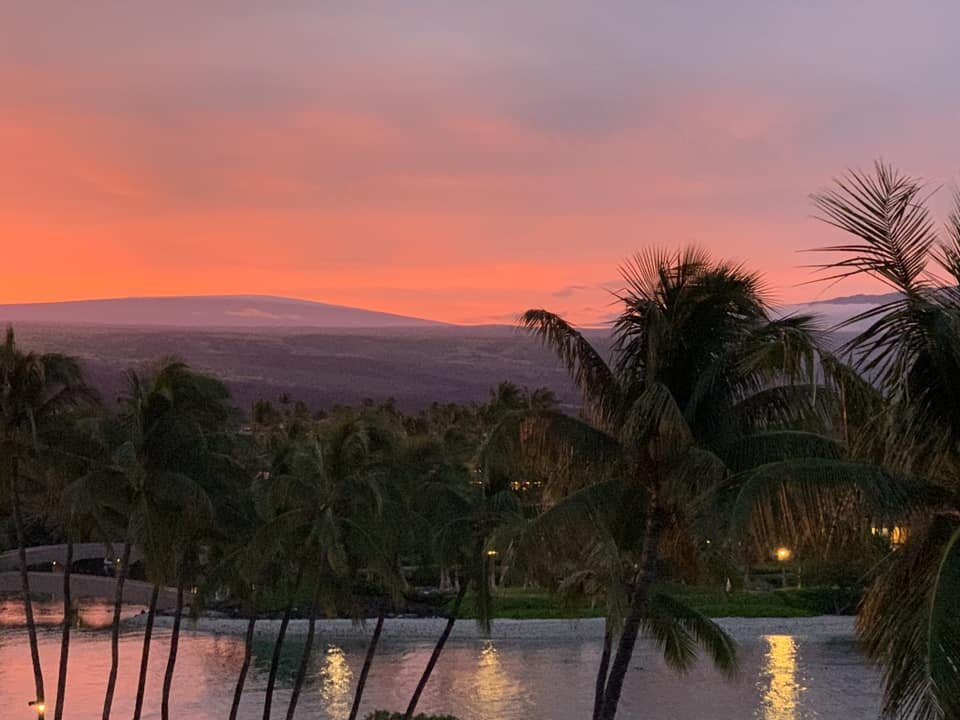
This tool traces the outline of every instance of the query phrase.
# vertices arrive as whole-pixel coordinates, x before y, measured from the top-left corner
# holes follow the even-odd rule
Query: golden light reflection
[[[771,635],[763,637],[768,646],[763,662],[761,687],[763,692],[761,720],[796,720],[800,695],[803,689],[797,678],[797,651],[796,642],[793,637],[784,635]]]
[[[509,687],[513,684],[503,668],[498,650],[491,641],[487,641],[481,651],[474,679],[478,698],[482,705],[492,711],[497,709],[496,705],[504,700],[509,694]]]
[[[322,678],[322,686],[321,693],[328,716],[336,720],[348,718],[352,703],[351,686],[352,672],[347,662],[343,649],[337,646],[330,646],[326,651],[321,672]]]
[[[480,654],[476,676],[481,695],[497,691],[504,678],[498,651],[491,641],[487,641]]]

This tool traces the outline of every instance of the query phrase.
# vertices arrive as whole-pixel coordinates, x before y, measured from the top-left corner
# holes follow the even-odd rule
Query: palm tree
[[[201,581],[201,552],[209,541],[219,535],[218,527],[225,525],[234,508],[233,498],[245,478],[244,470],[234,459],[230,419],[229,392],[219,379],[194,372],[184,365],[178,371],[178,381],[172,387],[172,406],[168,412],[170,433],[161,445],[165,458],[176,458],[167,468],[168,474],[178,475],[180,487],[188,494],[170,493],[179,486],[168,481],[167,491],[158,506],[159,516],[176,517],[172,536],[168,533],[169,578],[176,578],[177,599],[161,699],[161,718],[167,720],[170,716],[170,698],[178,652],[185,593],[188,584],[196,588]],[[195,610],[201,598],[195,596],[190,606]],[[148,557],[155,555],[155,545]]]
[[[407,470],[413,478],[408,494],[413,500],[411,507],[412,514],[420,516],[429,530],[434,553],[446,567],[459,567],[461,571],[460,586],[448,609],[447,620],[412,696],[404,715],[405,720],[413,717],[422,694],[426,687],[455,624],[468,590],[472,588],[477,621],[482,631],[489,631],[492,615],[491,578],[488,545],[499,527],[515,522],[522,514],[519,500],[505,475],[484,474],[479,467],[471,467],[441,443],[425,442],[415,449],[417,454],[410,459]]]
[[[257,586],[262,580],[264,562],[257,554],[256,537],[258,520],[249,481],[233,491],[232,512],[216,524],[220,529],[220,536],[209,548],[209,569],[206,577],[208,586],[218,591],[226,590],[228,596],[239,601],[242,616],[247,618],[243,658],[236,682],[229,720],[236,720],[251,660],[257,620]],[[258,460],[254,457],[245,457],[248,453],[255,456],[256,452],[252,442],[244,446],[238,446],[236,456],[243,457],[250,470],[247,475],[253,478]]]
[[[357,686],[355,690],[354,698],[348,720],[356,720],[358,716],[364,691],[373,660],[379,641],[385,619],[384,611],[381,607],[379,611],[374,629],[370,639],[361,672],[358,677]]]
[[[68,540],[65,554],[63,576],[63,613],[60,658],[54,720],[62,720],[66,693],[70,637],[70,630],[72,622],[71,567],[72,568],[74,544]]]
[[[246,678],[252,658],[252,650],[255,632],[256,618],[256,612],[255,608],[251,608],[248,612],[248,619],[244,647],[244,655],[239,673],[229,716],[229,720],[236,720],[238,713]]]
[[[110,717],[119,663],[119,634],[123,589],[129,568],[131,547],[135,541],[142,550],[155,585],[175,580],[181,592],[186,578],[182,571],[191,552],[197,551],[188,544],[214,513],[204,480],[210,472],[211,442],[228,418],[226,389],[218,381],[196,373],[179,360],[163,360],[145,374],[129,371],[127,393],[121,400],[120,414],[100,426],[106,458],[69,488],[72,506],[89,515],[98,515],[104,528],[122,531],[124,539],[118,565],[111,638],[111,665],[104,697],[103,720]],[[177,646],[174,640],[164,686],[164,707],[167,703]],[[145,679],[145,665],[149,658],[148,645],[141,656],[141,680]],[[135,708],[142,708],[143,685],[141,681]],[[147,624],[152,632],[152,613]],[[174,623],[179,628],[179,611]],[[149,645],[150,631],[144,639]]]
[[[142,646],[140,667],[138,677],[138,683],[133,716],[133,720],[141,720],[146,688],[146,683],[153,631],[160,589],[160,584],[154,584],[150,596]]]
[[[611,365],[578,329],[546,310],[529,310],[520,321],[558,355],[583,395],[582,418],[573,418],[551,410],[507,415],[485,449],[488,471],[510,472],[518,453],[535,470],[550,474],[543,493],[546,505],[556,504],[554,516],[590,529],[585,533],[566,532],[566,543],[583,536],[585,545],[574,553],[593,555],[589,563],[577,562],[575,569],[605,568],[607,587],[620,590],[620,621],[608,625],[610,651],[603,654],[598,682],[597,718],[613,720],[640,629],[653,632],[667,655],[695,646],[690,637],[707,645],[722,668],[732,668],[735,657],[719,630],[684,606],[654,590],[660,558],[697,555],[694,549],[701,537],[692,528],[731,478],[727,463],[732,447],[746,438],[753,454],[761,455],[777,446],[802,454],[805,436],[781,432],[774,443],[768,431],[794,427],[803,420],[827,417],[832,394],[818,388],[819,350],[814,322],[806,315],[773,319],[760,277],[735,264],[714,261],[695,247],[672,253],[653,250],[636,255],[623,266],[622,311],[614,325]],[[618,511],[605,516],[597,512],[612,505]],[[673,655],[679,668],[690,658]],[[545,532],[546,521],[532,533]]]
[[[62,720],[66,695],[71,630],[74,614],[72,605],[71,582],[75,539],[89,535],[95,531],[98,521],[97,517],[85,515],[72,505],[68,487],[73,480],[84,475],[96,457],[99,449],[93,427],[99,419],[99,407],[92,404],[83,411],[65,414],[45,433],[46,446],[38,468],[43,474],[43,492],[45,508],[40,513],[61,528],[65,547],[65,556],[63,562],[63,616],[61,632],[61,643],[54,720]]]
[[[294,604],[303,579],[303,563],[298,563],[293,573],[289,572],[290,568],[286,568],[287,572],[282,572],[276,582],[276,586],[285,590],[286,602],[274,646],[265,693],[263,716],[264,720],[270,720],[273,696],[281,658],[282,649],[286,633],[294,608]]]
[[[359,508],[353,520],[347,542],[350,551],[352,584],[361,586],[366,590],[373,590],[377,616],[356,686],[348,720],[354,720],[358,717],[369,674],[377,649],[385,621],[386,609],[401,607],[407,583],[400,566],[400,557],[405,548],[416,543],[414,526],[406,512],[410,499],[404,494],[407,486],[403,479],[404,472],[416,472],[419,468],[410,467],[409,457],[416,454],[417,441],[401,433],[392,414],[380,413],[377,417],[391,430],[384,436],[390,440],[382,449],[379,461],[382,469],[378,504]],[[367,611],[363,597],[357,611]]]
[[[869,586],[859,614],[858,627],[870,657],[882,666],[885,717],[942,720],[960,717],[960,623],[956,610],[960,587],[960,330],[960,198],[955,196],[956,208],[943,228],[938,227],[927,205],[928,192],[921,182],[879,162],[872,173],[852,171],[812,198],[825,220],[852,238],[843,244],[818,249],[840,257],[822,266],[831,282],[854,276],[868,276],[894,292],[886,301],[838,326],[861,327],[843,349],[858,369],[873,382],[883,402],[860,434],[853,436],[847,452],[862,462],[857,473],[831,473],[791,478],[792,496],[816,497],[816,502],[776,503],[777,483],[766,483],[766,496],[749,503],[762,514],[788,511],[810,524],[820,506],[855,488],[870,510],[877,504],[887,507],[887,520],[907,528],[906,543],[886,558]],[[919,504],[889,478],[915,477],[935,486]],[[865,489],[862,476],[871,473],[888,480]]]
[[[254,492],[270,520],[263,530],[264,534],[280,540],[304,577],[314,584],[308,617],[308,634],[296,675],[287,714],[288,720],[294,716],[310,659],[317,617],[321,603],[331,607],[342,605],[349,592],[346,582],[359,550],[370,542],[360,518],[379,513],[382,503],[382,484],[387,472],[384,461],[392,449],[395,439],[394,430],[368,416],[352,414],[298,437],[288,438],[276,455],[270,473],[257,478]],[[264,717],[269,717],[272,688],[268,682],[268,695],[265,701]],[[279,659],[279,649],[283,641],[282,634],[275,648],[275,659]]]
[[[22,474],[23,465],[36,457],[44,426],[76,403],[90,398],[89,392],[84,385],[79,367],[74,359],[58,354],[39,354],[22,351],[17,345],[12,327],[8,327],[0,352],[0,451],[11,499],[20,563],[20,579],[33,668],[37,705],[45,704],[44,685],[27,571],[24,526]]]

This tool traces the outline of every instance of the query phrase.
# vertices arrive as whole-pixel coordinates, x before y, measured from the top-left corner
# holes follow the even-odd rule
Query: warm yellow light
[[[775,550],[775,555],[777,560],[781,562],[785,562],[790,560],[792,556],[792,552],[789,548],[785,547],[780,547]]]
[[[762,720],[794,720],[798,715],[798,706],[803,688],[797,677],[797,649],[796,642],[792,636],[775,635],[764,637],[768,645],[761,670],[761,686],[764,690],[762,698]]]
[[[489,557],[494,557],[498,554],[496,550],[489,550],[488,549],[487,554]]]
[[[890,541],[891,545],[901,545],[905,543],[907,538],[907,528],[900,526],[895,526],[890,533]]]
[[[45,712],[45,703],[42,701],[38,701],[31,701],[27,704],[34,708],[38,715],[42,716]]]

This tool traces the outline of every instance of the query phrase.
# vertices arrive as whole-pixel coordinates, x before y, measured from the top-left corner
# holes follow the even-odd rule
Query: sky
[[[816,257],[798,252],[839,239],[814,219],[809,195],[849,167],[867,167],[880,157],[937,186],[960,180],[960,93],[956,93],[960,4],[954,0],[804,0],[679,0],[675,2],[534,0],[333,2],[310,0],[167,2],[0,2],[0,303],[179,294],[274,294],[464,323],[508,322],[528,307],[547,307],[578,323],[595,324],[610,316],[621,261],[643,246],[678,247],[693,243],[762,270],[782,303],[872,289],[852,281],[839,288],[805,285]]]

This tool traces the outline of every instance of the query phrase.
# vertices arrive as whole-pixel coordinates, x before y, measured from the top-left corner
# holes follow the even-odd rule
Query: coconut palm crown
[[[889,300],[846,321],[841,327],[860,327],[844,349],[861,372],[873,379],[884,401],[856,450],[893,472],[907,473],[932,484],[938,491],[904,520],[908,539],[878,569],[863,604],[857,623],[869,655],[881,665],[884,682],[884,714],[889,717],[937,720],[960,717],[960,604],[960,350],[960,195],[954,196],[954,208],[943,225],[935,221],[927,202],[931,193],[924,183],[879,162],[871,173],[852,171],[812,198],[823,220],[847,234],[847,242],[818,249],[838,258],[820,267],[831,281],[866,275],[894,292]]]
[[[637,254],[622,266],[624,288],[616,297],[622,309],[614,324],[609,353],[559,316],[541,309],[526,311],[520,322],[559,356],[581,393],[583,404],[580,418],[549,410],[515,413],[505,419],[484,450],[485,473],[514,473],[519,458],[531,471],[545,473],[545,512],[521,531],[518,548],[555,579],[563,568],[604,588],[609,616],[608,636],[620,635],[600,671],[595,718],[614,718],[626,673],[640,630],[651,633],[672,665],[682,671],[692,664],[697,646],[706,648],[719,668],[731,672],[737,664],[733,645],[716,625],[653,588],[664,558],[682,566],[697,558],[716,527],[710,527],[720,492],[731,487],[736,470],[789,459],[839,458],[837,444],[803,429],[835,425],[836,389],[834,358],[821,350],[815,319],[799,315],[775,318],[760,277],[737,264],[717,261],[697,247],[674,252],[651,250]]]

